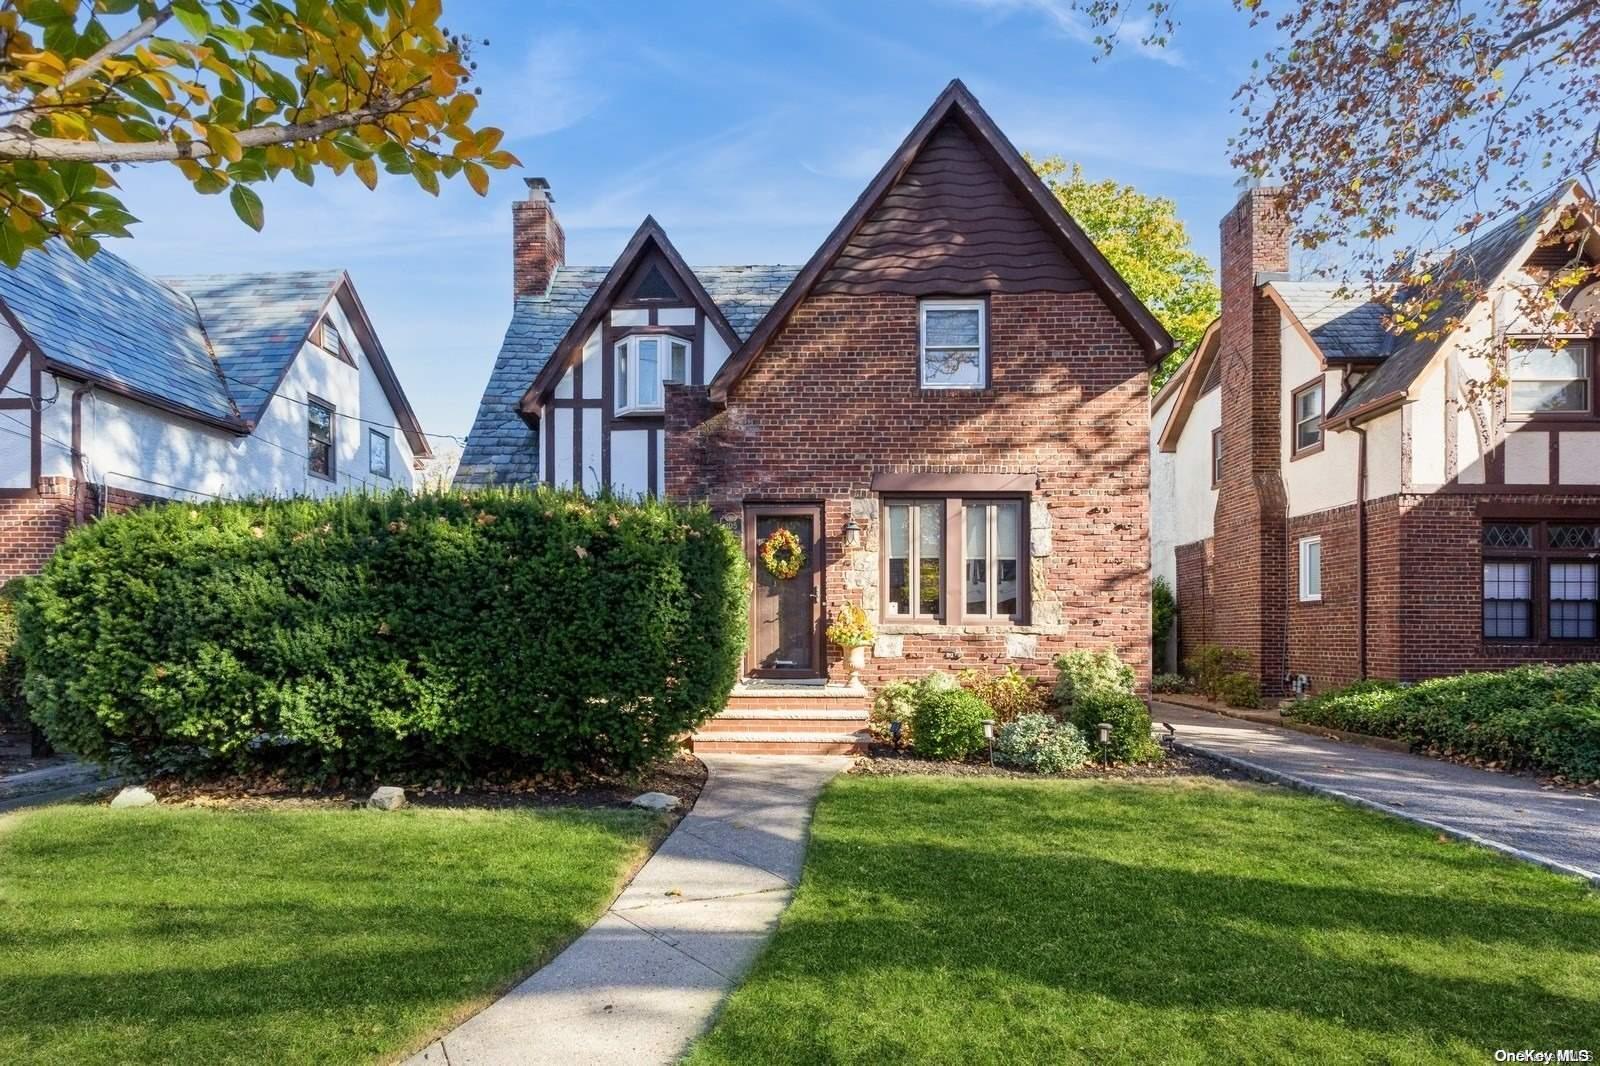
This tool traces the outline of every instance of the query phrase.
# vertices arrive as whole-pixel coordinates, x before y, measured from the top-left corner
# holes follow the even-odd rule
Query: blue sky
[[[353,177],[322,176],[311,190],[287,178],[261,189],[268,223],[260,235],[238,223],[224,198],[200,198],[165,167],[123,172],[124,199],[143,223],[112,249],[152,272],[169,273],[339,267],[349,270],[427,431],[465,435],[510,314],[510,203],[524,194],[523,174],[549,177],[567,236],[569,262],[609,264],[646,213],[654,213],[690,263],[804,262],[947,81],[960,76],[1021,150],[1080,161],[1092,178],[1109,177],[1175,200],[1198,249],[1215,263],[1218,220],[1236,196],[1225,144],[1238,125],[1231,96],[1270,39],[1223,0],[1178,5],[1183,20],[1172,48],[1154,53],[1132,46],[1099,63],[1080,25],[1058,0],[920,0],[916,2],[531,3],[445,0],[446,26],[491,41],[479,56],[483,122],[502,127],[525,169],[497,174],[487,199],[458,182],[433,199],[404,178],[389,176],[371,193]]]

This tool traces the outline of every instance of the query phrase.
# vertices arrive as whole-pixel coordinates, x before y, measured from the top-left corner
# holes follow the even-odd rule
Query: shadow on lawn
[[[1067,796],[1029,783],[1015,789],[908,799],[845,795],[819,819],[802,894],[754,978],[783,1003],[782,988],[848,990],[863,1002],[904,1000],[909,1010],[961,1010],[905,993],[908,975],[928,974],[939,989],[980,989],[977,1010],[1000,998],[1030,1004],[1016,1024],[1037,1025],[1040,1010],[1084,1011],[1091,1000],[1212,1017],[1284,1015],[1393,1040],[1419,1035],[1476,1047],[1600,1047],[1600,894],[1534,869],[1358,811],[1262,789],[1090,785]],[[824,1000],[799,993],[788,1001],[803,1013]],[[1142,794],[1157,804],[1118,802]]]

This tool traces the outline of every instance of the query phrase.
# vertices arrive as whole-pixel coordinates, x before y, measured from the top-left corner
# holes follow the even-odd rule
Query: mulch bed
[[[700,761],[685,751],[637,774],[615,777],[592,775],[552,774],[455,786],[436,781],[408,781],[401,777],[347,787],[337,783],[314,789],[274,775],[240,776],[195,781],[171,776],[154,778],[145,785],[162,803],[240,809],[265,809],[287,807],[363,807],[376,784],[394,784],[405,788],[407,803],[419,807],[484,809],[573,807],[590,808],[626,807],[638,794],[657,790],[680,798],[680,813],[692,808],[705,783],[707,771]]]
[[[947,762],[930,760],[884,745],[874,744],[869,755],[859,757],[847,772],[872,776],[947,776],[1069,780],[1141,780],[1192,777],[1215,777],[1239,780],[1244,777],[1225,765],[1203,756],[1171,751],[1161,764],[1114,764],[1105,769],[1096,762],[1062,774],[1046,775],[992,765],[986,759],[961,762]]]

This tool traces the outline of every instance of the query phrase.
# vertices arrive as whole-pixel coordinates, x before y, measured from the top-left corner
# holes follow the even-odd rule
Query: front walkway
[[[1530,778],[1492,772],[1436,759],[1355,745],[1157,701],[1151,717],[1174,725],[1179,743],[1251,773],[1368,806],[1534,862],[1600,882],[1600,796],[1545,786]]]
[[[410,1059],[406,1066],[486,1066],[490,1064],[665,1064],[677,1061],[704,1028],[771,934],[800,879],[813,805],[825,784],[851,760],[843,757],[790,757],[702,755],[710,776],[695,806],[595,925],[550,963],[492,1005]]]

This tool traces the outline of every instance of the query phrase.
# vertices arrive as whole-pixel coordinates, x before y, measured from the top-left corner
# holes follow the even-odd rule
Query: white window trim
[[[368,447],[369,469],[369,474],[386,479],[392,479],[392,457],[390,451],[390,437],[376,429],[369,427]],[[384,467],[380,470],[374,468],[374,460],[380,453],[378,442],[380,441]]]
[[[318,339],[318,345],[325,353],[339,357],[343,349],[342,332],[338,326],[329,315],[325,315],[319,324]],[[332,343],[330,347],[330,332]]]
[[[989,375],[987,344],[987,309],[985,301],[969,299],[924,299],[919,302],[919,326],[918,371],[920,388],[928,389],[976,391],[988,387]],[[930,383],[926,377],[927,332],[926,327],[927,312],[931,309],[938,310],[976,310],[978,314],[978,330],[979,382],[975,384],[947,383]]]
[[[1324,429],[1322,424],[1326,411],[1326,381],[1311,383],[1295,391],[1292,396],[1291,454],[1297,455],[1317,447],[1324,443]],[[1315,394],[1317,398],[1317,409],[1315,413],[1301,417],[1299,406],[1301,398]],[[1309,443],[1302,445],[1300,441],[1300,433],[1301,427],[1313,424],[1316,429],[1316,439]]]
[[[1298,542],[1298,583],[1299,601],[1304,602],[1320,602],[1322,598],[1322,538],[1318,535],[1301,538]],[[1314,594],[1310,589],[1308,561],[1309,549],[1314,544],[1317,548],[1317,566],[1316,570],[1317,586]]]
[[[1550,416],[1571,418],[1585,416],[1592,410],[1594,401],[1593,358],[1588,339],[1581,337],[1562,337],[1550,339],[1563,341],[1562,350],[1572,349],[1581,350],[1584,354],[1582,375],[1566,379],[1525,377],[1520,379],[1512,374],[1509,354],[1506,363],[1506,414],[1513,419],[1526,419]],[[1575,410],[1553,410],[1542,408],[1519,408],[1512,405],[1513,386],[1519,381],[1535,382],[1570,381],[1585,381],[1585,406]],[[1540,337],[1523,336],[1508,338],[1513,348],[1520,343],[1536,348],[1549,348],[1553,346]]]
[[[688,338],[673,333],[636,333],[616,340],[613,345],[613,358],[627,359],[627,382],[626,395],[619,389],[614,406],[617,415],[664,412],[665,386],[670,383],[681,383],[671,376],[672,345],[682,345],[685,350],[685,378],[692,375],[693,347]],[[658,342],[657,369],[657,404],[640,404],[637,399],[640,380],[638,349],[639,342],[648,340]],[[613,370],[613,386],[617,385],[617,372]]]

